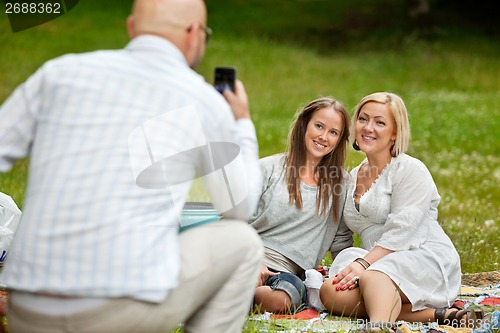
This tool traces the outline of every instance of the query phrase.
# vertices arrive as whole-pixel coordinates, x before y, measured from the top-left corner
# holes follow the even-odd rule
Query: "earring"
[[[352,144],[353,148],[357,151],[361,150],[360,149],[359,145],[358,145],[356,140],[354,140],[354,142]]]

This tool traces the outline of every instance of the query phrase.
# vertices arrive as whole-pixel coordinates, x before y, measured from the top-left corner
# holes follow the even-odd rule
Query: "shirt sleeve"
[[[0,172],[6,172],[10,170],[16,160],[26,157],[30,151],[33,138],[35,134],[36,123],[35,112],[38,109],[40,84],[41,81],[39,73],[33,76],[15,90],[0,107]]]
[[[383,228],[382,236],[376,245],[395,251],[407,250],[420,247],[425,242],[429,226],[430,213],[437,205],[439,198],[434,182],[427,168],[420,161],[416,160],[409,163],[401,163],[399,167],[394,169],[389,177],[393,176],[392,184],[391,211]]]
[[[232,132],[234,136],[233,140],[239,147],[239,152],[237,156],[231,163],[230,169],[233,172],[227,172],[225,176],[228,187],[231,190],[232,200],[234,204],[232,208],[228,210],[222,208],[224,218],[232,218],[242,220],[248,220],[255,210],[262,188],[262,180],[258,152],[258,146],[255,128],[253,122],[249,119],[240,119],[235,122],[235,128]],[[221,212],[221,206],[217,204],[217,200],[213,200],[215,207]]]
[[[349,229],[345,223],[344,218],[341,218],[339,225],[330,249],[331,254],[333,259],[344,249],[352,246],[354,241],[353,238],[353,232]]]
[[[278,155],[273,155],[259,159],[259,163],[261,168],[262,178],[261,193],[265,192],[271,187],[272,183],[278,180],[282,177],[285,177],[282,163],[283,163],[282,159],[283,155],[282,154]]]
[[[347,192],[347,181],[350,176],[347,172],[344,171],[343,192],[339,206],[339,211],[340,221],[333,241],[330,248],[330,250],[333,260],[339,252],[348,247],[352,247],[354,241],[353,237],[353,233],[347,226],[344,219],[343,214],[343,209],[345,204]]]

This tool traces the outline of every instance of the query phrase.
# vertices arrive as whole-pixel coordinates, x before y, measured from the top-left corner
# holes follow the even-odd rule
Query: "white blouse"
[[[454,246],[437,221],[440,198],[430,172],[422,162],[405,154],[400,154],[389,163],[369,189],[363,194],[357,207],[354,196],[359,168],[366,160],[351,171],[351,177],[348,187],[347,199],[344,209],[344,218],[347,226],[354,232],[360,235],[363,249],[355,248],[346,249],[338,255],[331,267],[330,274],[334,274],[349,264],[357,257],[363,256],[376,245],[395,251],[373,263],[369,268],[386,273],[401,289],[412,303],[414,310],[430,307],[440,307],[449,306],[458,294],[461,281],[460,259]]]

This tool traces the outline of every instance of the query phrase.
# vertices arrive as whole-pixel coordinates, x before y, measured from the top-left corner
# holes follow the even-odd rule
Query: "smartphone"
[[[214,75],[214,88],[222,94],[224,90],[229,89],[233,92],[235,92],[235,88],[236,68],[234,67],[216,67]]]

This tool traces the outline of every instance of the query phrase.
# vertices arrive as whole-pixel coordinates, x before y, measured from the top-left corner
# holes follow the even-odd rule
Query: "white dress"
[[[358,257],[362,257],[376,245],[395,251],[373,263],[368,269],[382,272],[388,275],[409,299],[414,311],[429,307],[437,308],[451,305],[458,295],[461,282],[460,258],[454,246],[437,221],[437,208],[440,198],[430,172],[422,162],[405,154],[400,154],[389,163],[369,189],[360,199],[359,208],[355,204],[354,193],[359,166],[352,170],[344,212],[345,222],[352,231],[359,234],[362,241],[362,248],[348,248],[339,253],[332,264],[330,271],[331,277]]]

